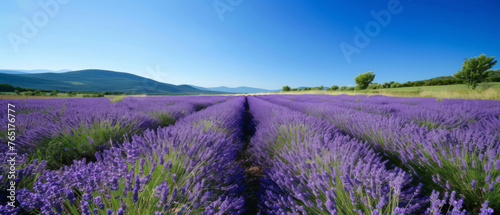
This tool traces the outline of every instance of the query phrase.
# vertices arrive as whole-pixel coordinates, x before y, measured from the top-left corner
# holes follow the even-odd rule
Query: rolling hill
[[[175,85],[163,83],[128,73],[117,72],[104,70],[83,70],[61,73],[18,74],[12,74],[0,73],[0,83],[5,83],[25,88],[30,88],[46,90],[74,91],[95,92],[114,91],[119,92],[143,94],[213,94],[218,92],[202,90],[194,88],[188,85]]]
[[[447,76],[441,76],[433,78],[422,80],[424,82],[428,82],[436,80],[446,80],[457,79],[453,76],[455,75],[449,75]],[[492,73],[488,78],[489,79],[497,77],[500,77],[500,70],[492,70],[491,69]]]

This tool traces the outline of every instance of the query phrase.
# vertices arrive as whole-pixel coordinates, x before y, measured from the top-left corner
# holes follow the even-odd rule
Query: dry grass
[[[424,91],[420,92],[418,96],[423,97],[449,98],[453,98],[474,99],[481,99],[500,100],[500,89],[490,88],[489,88],[485,90],[456,90],[434,91]]]
[[[375,91],[371,90],[361,91],[323,91],[319,90],[307,91],[302,91],[280,92],[278,94],[319,94],[338,95],[342,94],[353,95],[383,95],[397,97],[430,97],[442,99],[444,98],[465,99],[479,99],[500,100],[500,88],[488,88],[486,89],[478,89],[474,90],[462,89],[453,89],[431,90],[422,90],[417,92],[413,91]],[[276,93],[260,93],[255,95],[277,94]]]

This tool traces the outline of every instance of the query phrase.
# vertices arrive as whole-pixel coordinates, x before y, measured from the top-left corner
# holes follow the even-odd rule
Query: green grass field
[[[467,86],[464,84],[460,84],[456,85],[451,85],[431,86],[409,87],[397,88],[395,88],[379,89],[373,91],[390,92],[414,92],[416,93],[422,91],[431,91],[462,90],[468,90]],[[491,82],[487,83],[483,83],[481,84],[477,87],[479,90],[483,90],[487,88],[491,88],[500,89],[500,82]]]
[[[474,90],[469,90],[464,84],[454,85],[431,86],[409,87],[397,88],[361,90],[357,91],[329,91],[321,90],[301,91],[279,92],[285,94],[327,94],[336,95],[343,94],[354,95],[358,94],[375,95],[379,94],[388,96],[405,97],[432,97],[440,99],[446,98],[469,99],[485,99],[500,100],[500,82],[491,82],[487,83],[482,83]]]

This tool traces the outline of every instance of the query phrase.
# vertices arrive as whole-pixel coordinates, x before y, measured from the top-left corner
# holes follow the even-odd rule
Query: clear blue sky
[[[242,0],[240,5],[230,6],[227,0],[219,0],[233,9],[223,14],[224,20],[220,19],[212,0],[150,0],[146,1],[126,0],[70,0],[48,18],[44,26],[43,11],[37,0],[2,1],[0,8],[0,69],[70,69],[74,70],[94,68],[128,72],[173,84],[190,84],[207,87],[224,86],[248,86],[279,90],[284,84],[292,87],[309,86],[354,85],[353,79],[357,74],[372,70],[376,75],[375,82],[417,80],[452,74],[461,68],[464,59],[482,54],[500,57],[500,0],[443,1],[427,0],[399,0],[402,11],[392,15],[388,25],[380,28],[380,32],[370,39],[370,43],[351,56],[349,64],[339,46],[343,41],[354,46],[355,26],[363,30],[368,23],[375,20],[370,11],[388,10],[388,0],[301,0]],[[37,34],[17,45],[19,52],[15,52],[9,38],[14,34],[23,37],[23,18],[30,20],[38,18],[39,25]],[[39,0],[45,3],[56,0]]]

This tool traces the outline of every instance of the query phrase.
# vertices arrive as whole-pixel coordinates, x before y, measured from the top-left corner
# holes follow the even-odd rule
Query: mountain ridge
[[[25,88],[29,88],[45,90],[75,91],[88,92],[99,92],[112,91],[137,94],[220,94],[221,92],[199,90],[188,85],[175,85],[161,82],[128,73],[94,69],[83,70],[60,73],[46,73],[24,74],[12,74],[0,73],[0,83],[5,83]]]

